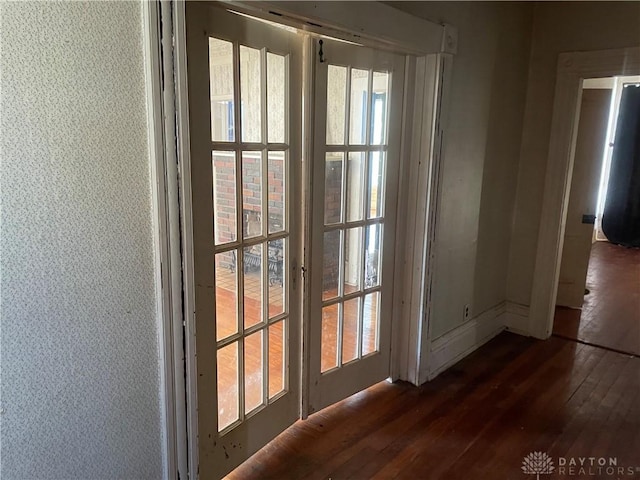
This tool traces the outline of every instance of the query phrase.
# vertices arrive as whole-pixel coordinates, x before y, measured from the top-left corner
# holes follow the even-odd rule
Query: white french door
[[[298,35],[200,2],[188,2],[186,8],[193,233],[197,383],[198,464],[199,478],[221,478],[300,417],[300,297],[296,276],[300,246],[300,189],[302,40]]]
[[[198,477],[215,479],[224,476],[300,417],[303,394],[306,401],[305,414],[314,412],[390,376],[391,316],[404,57],[324,39],[324,62],[315,61],[314,97],[308,101],[314,127],[312,168],[310,235],[303,240],[301,152],[302,148],[302,35],[202,2],[187,2],[186,7],[192,221],[195,304],[196,392],[197,437]],[[301,302],[309,306],[305,326],[305,389],[302,393]],[[305,291],[300,282],[302,252],[310,250],[310,288]]]
[[[391,317],[398,175],[400,156],[401,119],[404,78],[404,57],[371,49],[323,39],[322,54],[316,41],[315,76],[313,180],[311,252],[311,273],[308,368],[308,413],[312,413],[390,376]]]

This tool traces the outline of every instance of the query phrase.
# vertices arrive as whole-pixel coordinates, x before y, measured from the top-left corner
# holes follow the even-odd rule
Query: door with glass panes
[[[283,30],[202,2],[190,2],[186,4],[187,49],[194,260],[199,478],[221,478],[300,417],[300,294],[294,273],[299,267],[300,171],[302,39],[294,32]]]
[[[401,125],[401,112],[404,78],[404,57],[363,47],[323,39],[322,59],[316,42],[315,74],[313,184],[311,251],[311,275],[309,333],[308,401],[307,412],[312,413],[390,376],[391,318],[395,232]]]

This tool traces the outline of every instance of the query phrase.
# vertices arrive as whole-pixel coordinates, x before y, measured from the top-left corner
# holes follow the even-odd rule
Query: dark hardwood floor
[[[640,355],[640,249],[632,249],[604,242],[598,242],[592,247],[587,278],[587,287],[591,292],[584,297],[585,301],[581,310],[560,307],[556,308],[553,333],[556,335],[633,354]]]
[[[465,479],[515,479],[536,478],[521,472],[523,457],[534,451],[544,452],[551,456],[556,467],[554,473],[539,478],[640,478],[640,358],[634,357],[556,337],[543,341],[503,333],[422,388],[403,383],[381,383],[292,426],[230,475],[230,479]],[[559,458],[575,457],[616,458],[618,467],[631,468],[623,475],[608,476],[605,471],[570,475],[567,467],[560,473]]]

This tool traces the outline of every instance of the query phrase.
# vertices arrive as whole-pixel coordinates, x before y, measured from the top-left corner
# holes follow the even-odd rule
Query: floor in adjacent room
[[[554,336],[544,342],[505,332],[432,381],[418,388],[405,383],[381,383],[295,424],[256,454],[230,475],[231,479],[447,479],[512,479],[535,478],[522,473],[523,458],[531,452],[543,452],[551,456],[555,469],[553,475],[540,475],[545,478],[640,478],[640,358]],[[571,471],[560,465],[560,457],[566,459],[584,457],[613,458],[626,474],[609,476],[604,471]]]
[[[554,335],[576,340],[640,356],[640,248],[628,248],[606,242],[596,242],[592,247],[587,278],[587,287],[589,294],[585,295],[582,310],[557,307],[554,324]]]

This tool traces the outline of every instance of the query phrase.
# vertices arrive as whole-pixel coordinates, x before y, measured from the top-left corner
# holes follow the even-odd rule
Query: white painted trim
[[[557,290],[564,236],[567,208],[573,165],[576,133],[583,79],[625,75],[637,75],[640,70],[640,46],[622,49],[569,53],[563,53],[559,55],[549,151],[546,169],[543,201],[537,245],[536,260],[531,297],[531,305],[527,333],[538,338],[548,338],[552,332]]]
[[[305,36],[303,43],[303,77],[302,132],[303,136],[302,153],[302,166],[301,179],[303,183],[301,194],[302,199],[303,231],[301,235],[301,245],[304,251],[302,255],[302,292],[310,292],[310,275],[307,270],[311,262],[311,248],[305,248],[311,244],[312,232],[312,213],[313,183],[314,125],[315,71],[316,64],[313,60],[315,55],[314,42],[310,36]],[[309,366],[311,357],[310,344],[310,329],[308,324],[311,317],[311,295],[303,294],[301,309],[301,339],[300,350],[301,354],[300,411],[300,419],[306,419],[310,413],[310,370]]]
[[[173,2],[173,26],[176,112],[180,201],[183,283],[185,348],[187,417],[188,465],[189,478],[194,479],[198,478],[199,453],[198,440],[197,383],[195,302],[194,258],[191,176],[187,66],[186,39],[185,1]]]
[[[444,24],[444,29],[443,36],[442,40],[441,53],[446,53],[454,55],[457,53],[458,41],[458,31],[456,27],[452,25],[448,24]]]
[[[171,265],[168,231],[167,201],[165,179],[166,167],[164,151],[162,86],[161,81],[159,3],[145,1],[142,5],[143,15],[143,25],[148,136],[151,177],[152,211],[156,296],[156,313],[158,321],[160,370],[160,403],[162,412],[163,458],[163,479],[176,479],[176,430],[173,345],[172,324],[173,320],[170,271]]]
[[[432,328],[432,295],[435,278],[437,221],[441,195],[442,175],[442,161],[446,147],[446,132],[450,102],[453,62],[453,56],[448,54],[440,54],[438,60],[438,77],[436,101],[432,106],[435,115],[432,127],[435,133],[432,143],[430,158],[429,189],[425,193],[428,199],[426,210],[428,217],[426,236],[427,241],[425,251],[425,277],[424,296],[422,300],[423,315],[421,319],[426,325],[427,333],[420,336],[421,345],[418,357],[418,385],[428,380],[428,373],[430,369],[430,353],[432,346],[433,337]]]
[[[224,1],[232,8],[267,20],[291,26],[312,34],[328,35],[344,40],[364,44],[371,47],[383,48],[418,55],[423,55],[444,52],[455,52],[457,45],[457,33],[453,27],[449,25],[445,35],[445,26],[411,15],[388,5],[375,1],[341,2],[277,1]]]
[[[477,317],[436,339],[431,344],[431,349],[429,353],[429,369],[427,375],[427,380],[431,380],[445,370],[459,361],[502,332],[505,328],[504,324],[507,304],[503,302],[484,312]]]
[[[404,207],[404,215],[398,214],[398,218],[405,222],[398,225],[404,227],[404,235],[397,238],[404,238],[402,266],[402,276],[397,277],[401,283],[399,287],[403,307],[398,327],[393,330],[399,333],[399,344],[396,349],[399,365],[398,378],[409,381],[415,385],[419,384],[419,361],[422,335],[425,333],[423,321],[423,309],[425,290],[425,273],[427,238],[427,206],[429,194],[429,176],[433,162],[432,149],[434,130],[434,105],[438,96],[437,85],[439,72],[437,55],[416,58],[413,78],[407,78],[406,81],[413,81],[415,89],[412,94],[412,102],[406,102],[405,106],[411,105],[411,111],[406,111],[405,115],[412,115],[412,128],[404,132],[406,143],[407,156],[405,168],[406,182],[402,191],[407,191]]]
[[[416,59],[412,77],[415,87],[411,103],[417,107],[406,115],[412,113],[412,131],[405,132],[408,152],[404,190],[408,191],[406,202],[402,207],[405,213],[397,216],[405,220],[404,229],[404,257],[397,268],[401,268],[397,305],[394,316],[401,319],[395,333],[397,337],[393,344],[397,353],[396,366],[392,370],[394,379],[399,378],[419,386],[427,380],[431,339],[430,317],[431,313],[431,287],[434,281],[435,241],[436,223],[441,181],[441,164],[452,63],[452,56],[444,54],[435,54]]]
[[[615,85],[616,81],[615,82],[615,77],[603,77],[605,78],[585,79],[583,83],[583,90],[590,89],[613,89]]]
[[[409,380],[410,376],[408,372],[410,354],[408,346],[410,335],[410,319],[404,314],[405,308],[405,286],[407,271],[408,248],[412,246],[406,240],[406,233],[412,223],[407,220],[412,214],[408,211],[409,195],[399,195],[396,214],[396,233],[397,245],[404,248],[396,248],[394,263],[394,278],[392,316],[394,324],[391,330],[392,337],[390,363],[390,377],[391,381],[402,380]],[[400,152],[398,192],[407,192],[411,181],[412,159],[411,154],[413,150],[412,139],[412,129],[408,125],[416,125],[418,115],[414,111],[414,105],[420,104],[416,90],[416,58],[408,55],[405,59],[404,86],[403,93],[402,132]]]
[[[505,325],[508,331],[525,336],[529,336],[528,330],[529,312],[529,306],[519,304],[511,302],[507,302],[506,304]]]
[[[172,3],[168,0],[160,0],[161,48],[163,90],[163,113],[166,178],[166,189],[170,266],[169,270],[172,304],[172,321],[175,413],[176,433],[176,463],[175,467],[180,478],[188,478],[188,457],[185,382],[184,315],[182,296],[182,263],[178,169],[178,147],[176,141],[176,105],[174,76]]]

